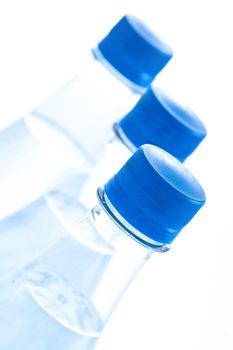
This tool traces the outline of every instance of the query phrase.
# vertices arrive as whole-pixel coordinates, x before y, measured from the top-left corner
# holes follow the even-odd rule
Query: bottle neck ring
[[[117,211],[112,205],[107,196],[103,188],[99,187],[97,191],[97,197],[99,201],[101,206],[103,209],[115,224],[125,233],[133,239],[145,247],[151,250],[151,251],[162,252],[166,252],[170,249],[170,245],[158,242],[151,239],[136,229],[125,220],[124,219]]]
[[[128,138],[120,126],[118,122],[117,122],[113,124],[113,130],[114,134],[118,139],[122,143],[129,149],[129,151],[133,153],[136,152],[137,148]]]

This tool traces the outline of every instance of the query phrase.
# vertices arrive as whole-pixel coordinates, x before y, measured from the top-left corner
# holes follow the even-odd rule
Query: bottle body
[[[0,269],[0,280],[6,275],[13,271],[18,269],[34,258],[49,246],[55,242],[66,234],[66,229],[58,219],[54,215],[51,211],[45,199],[41,198],[22,210],[8,218],[0,222],[0,254],[1,258]]]
[[[105,146],[105,141],[109,134],[111,126],[118,114],[129,102],[133,96],[133,91],[114,75],[116,71],[112,72],[96,59],[91,58],[82,73],[81,73],[44,103],[24,118],[18,121],[0,133],[0,140],[1,150],[0,159],[2,170],[0,177],[0,220],[24,207],[47,192],[62,181],[75,173],[79,176],[88,175],[101,154]],[[10,180],[14,175],[14,181]]]
[[[39,305],[30,292],[26,284],[22,284],[17,291],[11,303],[9,303],[2,308],[0,304],[1,313],[0,317],[1,329],[0,339],[1,338],[0,350],[14,350],[33,349],[37,350],[54,349],[62,350],[66,349],[71,350],[79,349],[92,350],[94,347],[98,339],[97,337],[89,337],[77,333],[69,329],[58,322],[43,309]]]
[[[7,303],[2,296],[0,323],[2,331],[0,336],[1,344],[5,344],[5,349],[17,349],[16,344],[21,344],[21,348],[27,348],[29,339],[18,332],[11,332],[4,314],[9,314],[17,320],[24,311],[27,316],[21,320],[22,329],[26,327],[28,331],[37,325],[39,340],[35,334],[31,346],[38,350],[42,350],[49,346],[52,334],[59,339],[62,334],[68,334],[62,338],[67,340],[66,349],[73,349],[74,343],[79,349],[79,345],[84,338],[87,344],[80,348],[90,350],[101,333],[114,308],[131,281],[151,254],[153,250],[138,243],[118,226],[112,219],[111,214],[106,212],[101,205],[90,211],[84,219],[70,230],[69,235],[65,236],[58,241],[52,247],[42,254],[22,271],[15,272],[14,281],[21,278],[20,287],[13,289],[11,301]],[[4,280],[0,290],[4,290]],[[101,195],[101,201],[105,198]],[[9,330],[5,331],[7,325]]]
[[[70,177],[52,190],[44,197],[8,218],[4,220],[0,223],[0,248],[0,252],[3,259],[0,268],[0,278],[11,271],[23,265],[32,260],[40,253],[69,232],[87,212],[89,208],[94,206],[96,202],[96,189],[99,184],[103,183],[115,173],[118,171],[124,162],[128,160],[132,152],[126,145],[120,136],[118,126],[114,125],[113,131],[103,156],[90,177],[85,184],[87,176],[75,175]],[[80,193],[82,186],[83,190]]]
[[[30,347],[39,350],[43,350],[51,345],[51,339],[56,338],[57,344],[63,344],[67,350],[81,347],[82,350],[93,349],[96,340],[100,337],[105,325],[118,302],[132,280],[153,252],[165,252],[180,231],[193,217],[205,202],[205,193],[196,179],[179,161],[166,152],[154,146],[144,145],[138,149],[122,168],[97,192],[100,204],[88,212],[87,216],[69,229],[69,234],[63,237],[48,249],[22,269],[14,271],[0,281],[0,344],[4,344],[4,349],[19,349],[18,344],[23,349]],[[20,332],[19,328],[28,332],[35,329],[33,339]],[[19,320],[19,324],[15,325],[14,320]],[[28,316],[21,318],[21,314]]]
[[[62,134],[58,136],[53,134],[53,128],[42,122],[36,123],[40,125],[40,134],[44,135],[44,139],[36,138],[32,131],[33,126],[28,119],[21,119],[0,133],[0,162],[1,166],[0,179],[0,219],[6,218],[29,204],[43,195],[53,187],[61,182],[68,177],[76,173],[80,175],[80,182],[84,174],[88,172],[83,156],[79,150],[75,148],[68,140],[66,144],[71,156],[67,162],[61,154],[57,153],[58,149],[53,149],[53,139],[60,140],[60,149],[64,144]],[[48,140],[51,147],[47,148]]]

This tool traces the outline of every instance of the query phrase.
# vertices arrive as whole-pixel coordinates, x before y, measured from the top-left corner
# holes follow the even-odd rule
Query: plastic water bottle
[[[7,273],[34,258],[39,252],[65,235],[70,232],[87,210],[96,203],[96,188],[117,172],[139,146],[143,144],[150,143],[162,147],[181,160],[185,159],[197,146],[205,136],[206,132],[204,125],[192,111],[178,104],[161,90],[150,88],[141,98],[135,107],[125,116],[115,124],[105,154],[80,194],[79,177],[74,176],[52,191],[43,199],[20,211],[0,224],[0,255],[2,259],[0,266],[0,278]]]
[[[57,184],[76,172],[80,175],[80,184],[95,163],[102,151],[103,143],[117,114],[131,101],[133,96],[139,96],[171,58],[172,54],[170,47],[154,34],[138,19],[130,15],[123,17],[97,46],[93,51],[92,57],[82,72],[53,96],[31,113],[18,121],[0,133],[0,162],[1,166],[0,179],[0,219],[5,217],[24,207],[45,193]]]
[[[183,227],[189,222],[205,202],[205,194],[199,183],[181,163],[168,153],[154,146],[145,145],[138,150],[119,171],[98,192],[99,205],[95,206],[71,233],[58,242],[24,269],[6,277],[1,283],[0,342],[2,349],[7,350],[33,349],[38,350],[50,349],[63,350],[77,349],[88,350],[93,349],[116,305],[134,277],[151,255],[157,252],[166,252]]]
[[[197,115],[187,107],[181,105],[175,101],[160,89],[151,87],[147,91],[140,99],[133,109],[117,122],[113,126],[111,135],[103,156],[83,187],[81,194],[77,189],[77,185],[72,187],[73,196],[70,196],[70,191],[65,189],[65,187],[52,190],[46,197],[50,207],[57,217],[66,225],[68,215],[68,222],[70,217],[71,206],[75,206],[76,212],[84,213],[87,209],[95,204],[96,197],[95,193],[96,189],[99,185],[104,183],[115,173],[119,170],[137,148],[145,144],[153,144],[165,150],[183,162],[196,148],[206,135],[206,129],[204,125]],[[74,194],[76,190],[76,197]]]
[[[81,194],[80,198],[82,203],[89,207],[93,204],[95,190],[98,186],[98,184],[106,182],[113,174],[119,170],[122,165],[132,154],[138,148],[144,144],[153,144],[165,150],[181,161],[184,162],[189,155],[193,152],[206,135],[206,129],[204,125],[197,115],[187,107],[181,105],[168,96],[165,92],[160,89],[151,87],[146,92],[132,110],[116,123],[114,124],[113,129],[114,136],[110,140],[109,145],[106,150],[105,156],[89,179]]]

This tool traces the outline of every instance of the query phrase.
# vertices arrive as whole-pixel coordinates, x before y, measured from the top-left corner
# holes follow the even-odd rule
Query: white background
[[[187,165],[201,182],[207,193],[207,204],[190,225],[185,228],[169,253],[154,256],[143,269],[126,294],[112,317],[96,349],[100,350],[139,349],[179,350],[210,349],[233,350],[233,255],[231,251],[233,243],[232,220],[233,176],[231,168],[233,143],[232,130],[233,109],[232,104],[233,57],[232,40],[233,25],[232,16],[232,1],[198,0],[193,1],[181,0],[133,0],[87,0],[83,1],[73,0],[8,1],[0,0],[0,129],[40,103],[74,75],[80,68],[85,59],[85,52],[101,38],[111,25],[125,13],[132,13],[142,18],[173,47],[175,55],[172,61],[158,78],[155,83],[164,88],[179,100],[183,101],[197,113],[207,126],[208,136],[195,154],[188,160]]]

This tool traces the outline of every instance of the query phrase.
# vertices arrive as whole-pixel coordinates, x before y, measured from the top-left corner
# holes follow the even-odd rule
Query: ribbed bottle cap
[[[120,216],[143,235],[153,241],[165,244],[171,243],[181,230],[192,218],[202,206],[205,202],[205,194],[199,183],[187,169],[175,158],[165,151],[157,147],[150,145],[144,145],[138,149],[117,174],[114,175],[104,186],[106,196],[108,200]]]
[[[206,135],[206,128],[199,118],[189,109],[180,105],[159,89],[149,88],[136,105],[125,117],[120,120],[118,124],[129,141],[137,148],[144,144],[153,144],[165,150],[170,153],[181,161],[184,161],[195,149],[204,138]]]
[[[133,83],[141,87],[147,87],[152,82],[155,77],[167,63],[171,58],[173,54],[171,48],[157,36],[149,30],[145,24],[140,20],[130,15],[126,15],[117,23],[103,40],[99,43],[98,48],[101,53],[104,57],[116,70]]]

